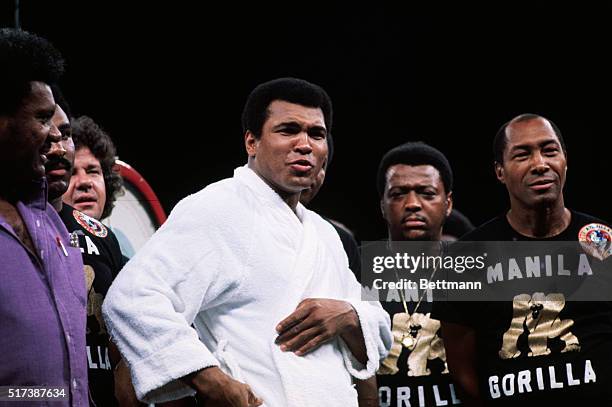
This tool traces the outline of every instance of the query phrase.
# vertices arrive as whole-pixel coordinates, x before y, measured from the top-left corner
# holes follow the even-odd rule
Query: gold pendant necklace
[[[411,315],[408,311],[407,304],[404,293],[403,289],[399,289],[399,291],[402,302],[406,315],[408,315],[408,319],[407,324],[409,328],[409,332],[402,332],[401,342],[402,346],[411,351],[415,348],[418,341],[417,336],[418,336],[418,332],[421,328],[421,324],[412,324],[411,321],[414,314],[416,314],[419,307],[422,301],[427,290],[423,290],[423,291]],[[429,278],[428,283],[429,284],[433,278],[437,270],[437,268],[434,263],[434,267],[432,273]],[[399,284],[400,279],[396,269],[394,269],[395,275]],[[442,247],[440,247],[440,253],[443,253]]]
[[[420,324],[411,324],[410,321],[413,318],[410,316],[408,321],[409,327],[409,333],[403,332],[401,342],[403,346],[410,350],[413,350],[417,343],[418,332],[422,328]],[[412,315],[416,314],[416,306],[415,309]]]
[[[416,344],[416,339],[411,337],[412,336],[406,336],[405,332],[401,341],[401,342],[404,347],[410,350],[413,350]]]

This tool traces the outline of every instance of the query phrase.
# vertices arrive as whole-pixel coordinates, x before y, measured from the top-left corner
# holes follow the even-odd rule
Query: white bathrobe
[[[103,307],[108,329],[130,368],[137,396],[147,402],[161,402],[193,394],[193,390],[177,379],[191,372],[210,366],[218,366],[239,381],[247,383],[267,407],[288,407],[357,406],[357,397],[349,375],[362,379],[372,376],[387,353],[392,341],[388,314],[375,302],[360,301],[360,287],[350,270],[340,239],[331,225],[315,213],[298,204],[296,213],[251,169],[243,167],[235,170],[233,178],[222,180],[183,200],[177,205],[164,225],[122,270],[108,292]],[[358,314],[366,346],[368,360],[365,366],[356,361],[342,340],[336,339],[301,357],[289,352],[282,352],[275,342],[277,324],[295,310],[301,300],[307,298],[331,298],[349,301]]]

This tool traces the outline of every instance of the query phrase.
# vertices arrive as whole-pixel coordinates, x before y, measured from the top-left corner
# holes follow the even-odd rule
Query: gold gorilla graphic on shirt
[[[405,313],[397,313],[393,316],[392,327],[394,341],[390,351],[387,357],[382,363],[380,368],[377,373],[381,375],[395,375],[399,370],[397,363],[402,351],[405,350],[410,352],[407,362],[408,368],[407,376],[426,376],[432,374],[427,365],[427,360],[441,359],[444,364],[444,369],[442,373],[448,373],[445,351],[442,339],[437,334],[440,327],[440,321],[430,318],[430,313],[425,314],[415,313],[411,316]],[[402,345],[402,341],[408,334],[412,337],[414,346],[411,351]]]
[[[96,293],[93,287],[93,282],[95,278],[95,273],[93,268],[89,265],[85,265],[84,268],[87,291],[88,295],[87,302],[87,317],[94,316],[98,322],[100,328],[97,334],[105,334],[106,332],[105,324],[102,315],[101,307],[103,300],[103,295]],[[87,334],[92,333],[89,324],[87,326]]]
[[[546,295],[542,293],[535,293],[531,296],[527,294],[515,295],[513,302],[513,317],[509,329],[504,333],[502,347],[499,352],[500,359],[518,358],[522,353],[518,348],[518,342],[519,336],[528,330],[528,346],[530,350],[528,356],[540,356],[547,355],[552,352],[548,347],[548,339],[558,338],[563,341],[565,345],[561,352],[580,351],[579,339],[569,331],[574,322],[572,319],[560,320],[559,314],[565,306],[565,299],[563,294],[557,293]]]

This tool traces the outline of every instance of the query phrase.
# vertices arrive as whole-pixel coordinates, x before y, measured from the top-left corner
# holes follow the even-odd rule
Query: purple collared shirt
[[[68,397],[61,403],[50,403],[54,406],[88,406],[88,393],[85,334],[86,326],[86,289],[81,254],[79,250],[70,246],[68,232],[55,210],[46,202],[46,184],[41,183],[39,197],[29,202],[17,202],[17,208],[26,226],[41,261],[34,257],[21,242],[8,222],[0,214],[0,386],[64,386]],[[46,406],[47,402],[31,402],[27,405]],[[14,403],[0,401],[0,405],[14,405]]]

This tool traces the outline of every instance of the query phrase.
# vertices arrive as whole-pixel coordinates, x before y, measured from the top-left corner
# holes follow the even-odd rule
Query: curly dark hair
[[[72,135],[75,146],[75,150],[85,147],[89,148],[91,152],[99,161],[102,169],[106,191],[106,201],[101,218],[105,218],[111,214],[114,204],[122,189],[123,181],[120,175],[114,168],[116,157],[116,149],[109,135],[97,124],[89,116],[81,116],[71,121]]]
[[[25,96],[31,91],[31,81],[39,81],[50,85],[57,82],[64,71],[64,60],[58,50],[45,39],[31,33],[17,29],[9,28],[1,28],[0,33],[0,79],[0,114],[13,114],[17,110]]]

